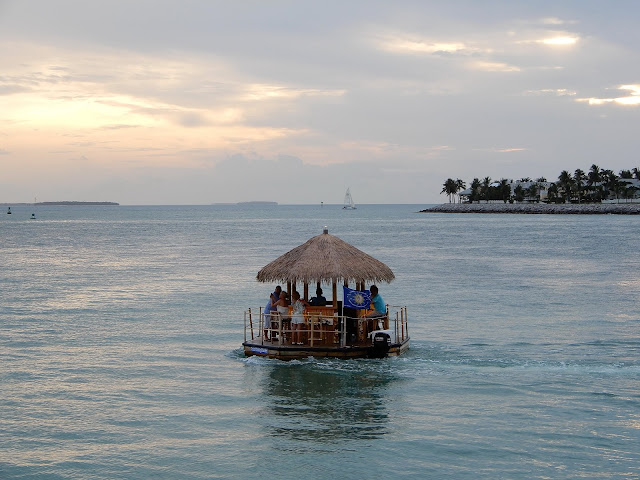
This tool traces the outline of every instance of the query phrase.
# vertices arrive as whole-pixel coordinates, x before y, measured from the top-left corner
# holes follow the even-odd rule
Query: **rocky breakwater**
[[[640,214],[640,204],[630,204],[626,203],[620,204],[541,204],[536,203],[528,204],[488,203],[459,204],[453,203],[446,203],[420,211],[426,213],[483,213],[536,214],[618,214],[635,215]]]

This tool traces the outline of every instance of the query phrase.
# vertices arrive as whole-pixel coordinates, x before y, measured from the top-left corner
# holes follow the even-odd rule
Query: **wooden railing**
[[[314,347],[342,347],[367,345],[371,343],[371,332],[380,330],[384,330],[392,336],[392,343],[401,343],[409,337],[407,309],[403,306],[388,306],[386,317],[370,318],[365,316],[355,317],[340,316],[332,307],[307,307],[304,316],[304,324],[297,330],[303,345]],[[245,343],[249,338],[253,342],[258,342],[263,345],[267,344],[282,346],[292,345],[292,339],[294,332],[291,323],[291,309],[287,316],[276,312],[269,314],[269,326],[264,328],[264,315],[261,308],[254,310],[250,308],[244,313],[244,333]]]

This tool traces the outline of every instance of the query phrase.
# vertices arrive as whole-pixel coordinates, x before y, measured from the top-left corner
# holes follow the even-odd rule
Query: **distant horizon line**
[[[270,206],[274,207],[283,206],[333,206],[342,207],[343,203],[283,203],[263,201],[221,202],[203,204],[197,203],[173,204],[169,203],[147,204],[125,204],[116,202],[70,201],[57,201],[53,202],[0,202],[0,206],[35,206],[39,205],[48,206],[253,206]],[[431,203],[423,202],[418,203],[358,203],[357,206],[388,205],[437,205],[443,202],[435,202]]]

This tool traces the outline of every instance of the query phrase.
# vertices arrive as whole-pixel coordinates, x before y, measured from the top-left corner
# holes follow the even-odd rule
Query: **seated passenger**
[[[323,293],[322,288],[318,287],[316,291],[316,296],[311,298],[309,304],[311,306],[326,306],[327,302],[325,297],[321,294]]]
[[[374,311],[365,316],[368,318],[375,318],[382,317],[386,316],[386,306],[384,301],[378,292],[378,289],[376,285],[371,285],[370,289],[371,297],[371,305]]]

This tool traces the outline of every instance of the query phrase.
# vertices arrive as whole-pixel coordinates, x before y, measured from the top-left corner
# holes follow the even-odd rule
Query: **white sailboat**
[[[347,188],[344,199],[344,204],[343,209],[356,209],[355,205],[352,198],[350,191],[350,188]]]

